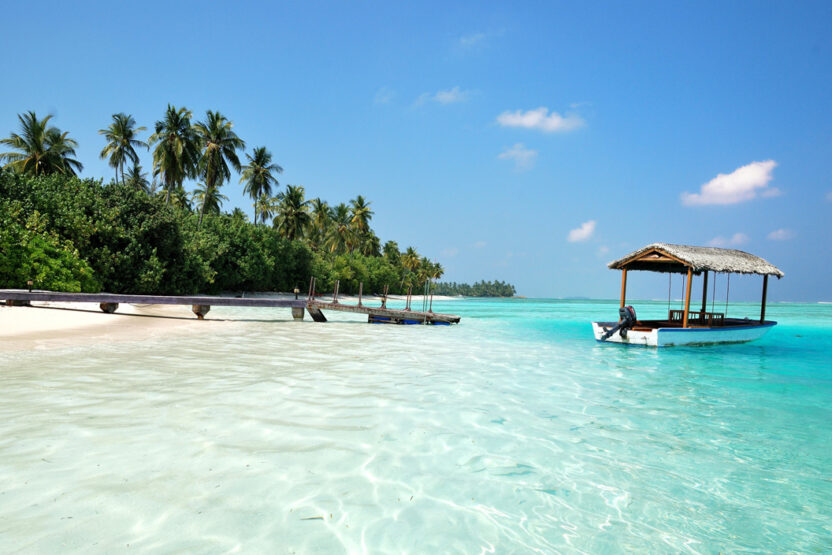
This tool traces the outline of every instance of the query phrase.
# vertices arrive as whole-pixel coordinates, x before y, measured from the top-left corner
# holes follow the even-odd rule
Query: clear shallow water
[[[462,300],[437,303],[434,309],[463,315],[460,327],[371,326],[354,317],[333,315],[329,324],[256,321],[289,315],[273,310],[214,308],[209,316],[244,318],[201,334],[70,349],[0,354],[0,552],[72,552],[138,550],[213,552],[240,550],[283,553],[392,552],[706,552],[746,550],[827,552],[832,545],[832,305],[774,304],[768,314],[782,323],[759,342],[742,345],[657,350],[595,343],[588,321],[616,315],[615,303],[598,301]],[[666,310],[666,303],[636,303],[641,317]],[[731,315],[754,315],[756,305],[732,305]]]

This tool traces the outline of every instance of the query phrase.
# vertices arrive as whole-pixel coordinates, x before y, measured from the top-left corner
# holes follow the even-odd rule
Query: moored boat
[[[618,321],[593,322],[593,331],[597,341],[661,347],[679,345],[699,345],[748,342],[760,338],[778,323],[764,319],[769,276],[783,277],[784,273],[764,259],[739,250],[719,248],[653,243],[609,264],[608,268],[622,270],[621,298]],[[628,271],[648,271],[673,274],[678,273],[686,276],[684,309],[668,309],[667,319],[639,320],[634,307],[625,305]],[[763,276],[760,318],[726,318],[725,312],[707,311],[708,275],[713,272],[722,273],[756,274]],[[700,310],[690,310],[693,276],[702,276],[702,304]]]

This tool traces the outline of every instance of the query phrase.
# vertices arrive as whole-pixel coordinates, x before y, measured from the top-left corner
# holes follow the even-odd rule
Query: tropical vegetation
[[[514,286],[505,282],[496,280],[494,281],[481,281],[477,282],[472,285],[464,283],[448,282],[437,282],[434,286],[434,293],[439,295],[481,297],[512,297],[516,295],[516,290]]]
[[[304,186],[290,183],[282,191],[276,176],[284,171],[265,146],[258,146],[239,160],[246,143],[233,131],[233,122],[217,111],[207,111],[204,120],[192,124],[193,115],[187,108],[168,105],[146,142],[138,136],[144,131],[128,113],[115,113],[109,126],[98,131],[106,140],[100,155],[113,169],[113,181],[77,178],[83,166],[75,159],[78,143],[51,123],[51,115],[41,119],[32,111],[19,115],[20,129],[0,142],[12,150],[0,154],[0,283],[0,287],[23,287],[29,279],[36,288],[72,291],[97,291],[168,294],[229,291],[282,290],[301,288],[315,275],[319,292],[331,291],[337,280],[343,293],[355,293],[363,282],[365,292],[405,293],[410,287],[417,293],[444,274],[443,267],[409,247],[402,251],[394,240],[382,243],[372,228],[373,204],[362,195],[333,205],[320,198],[308,198]],[[220,190],[230,179],[232,169],[240,173],[244,193],[253,200],[254,220],[250,223],[243,211],[235,207],[230,214],[221,211],[228,198]],[[480,282],[462,294],[505,293],[509,284]],[[140,165],[139,152],[142,148],[152,151],[152,184]],[[199,180],[191,193],[186,190],[185,180]]]

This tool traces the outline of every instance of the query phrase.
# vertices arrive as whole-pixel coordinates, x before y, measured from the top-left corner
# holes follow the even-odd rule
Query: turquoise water
[[[462,314],[462,325],[449,327],[367,325],[354,316],[333,315],[330,324],[266,320],[288,316],[270,309],[213,309],[210,317],[240,319],[157,339],[0,355],[0,552],[122,551],[323,553],[436,552],[480,553],[797,551],[829,552],[832,545],[832,305],[773,304],[767,315],[781,323],[759,342],[741,345],[656,349],[595,343],[588,321],[615,318],[614,302],[537,300],[462,300],[437,303],[434,309]],[[666,303],[634,303],[641,317],[663,313]],[[754,315],[757,305],[731,305],[730,316]]]

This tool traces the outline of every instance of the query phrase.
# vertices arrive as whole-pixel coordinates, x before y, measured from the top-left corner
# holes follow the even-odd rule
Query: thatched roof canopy
[[[620,259],[609,263],[608,268],[616,269],[639,270],[661,272],[686,273],[689,267],[696,274],[706,271],[732,273],[771,275],[781,278],[785,275],[781,270],[763,259],[740,250],[719,248],[654,243],[631,253]]]

